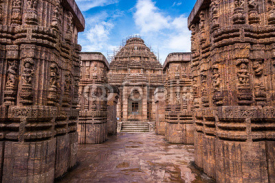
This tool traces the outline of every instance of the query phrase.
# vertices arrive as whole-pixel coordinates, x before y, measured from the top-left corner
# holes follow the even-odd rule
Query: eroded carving
[[[59,71],[58,66],[54,63],[53,62],[50,66],[50,80],[49,85],[50,83],[49,89],[48,100],[47,104],[51,106],[54,106],[56,104],[57,100],[57,89],[59,84],[58,79],[59,81]]]

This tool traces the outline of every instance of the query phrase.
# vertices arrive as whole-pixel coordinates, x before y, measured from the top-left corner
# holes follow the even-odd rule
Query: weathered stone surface
[[[107,116],[107,131],[108,135],[116,135],[117,133],[117,104],[119,95],[119,91],[117,87],[113,86],[111,86],[109,91],[108,94],[107,111],[108,111]]]
[[[77,6],[74,0],[50,0],[14,0],[6,1],[0,0],[0,116],[0,121],[1,155],[0,167],[3,168],[0,182],[51,182],[58,176],[60,176],[66,172],[70,166],[68,157],[63,163],[67,164],[62,167],[62,172],[56,162],[58,154],[70,154],[75,149],[61,149],[56,145],[58,142],[57,137],[62,138],[74,133],[76,133],[76,126],[78,118],[77,102],[78,100],[78,94],[77,90],[80,72],[80,62],[79,53],[82,47],[77,44],[78,32],[84,31],[84,19]],[[66,147],[71,145],[69,140],[67,142]]]
[[[192,80],[190,67],[191,55],[190,53],[172,53],[168,55],[164,65],[163,69],[166,75],[165,87],[166,91],[166,104],[165,115],[166,125],[165,136],[168,141],[172,143],[177,143],[194,144],[194,132],[192,106]]]
[[[156,117],[156,130],[155,128],[156,134],[161,135],[165,135],[166,124],[165,117],[165,109],[166,105],[165,100],[165,88],[156,88],[154,95],[155,93]]]
[[[109,84],[113,85],[119,88],[120,94],[118,101],[117,110],[117,115],[120,121],[155,121],[155,111],[154,92],[157,87],[163,87],[163,80],[162,67],[153,52],[146,46],[141,38],[137,37],[133,37],[128,39],[125,46],[121,48],[114,58],[110,64],[110,70],[108,74]]]
[[[120,133],[116,136],[109,137],[108,141],[102,144],[87,144],[79,145],[79,150],[78,154],[79,160],[79,166],[68,174],[61,180],[56,182],[62,183],[73,182],[117,182],[121,183],[138,182],[146,183],[159,182],[172,182],[176,183],[181,182],[192,183],[190,182],[203,183],[214,183],[211,179],[204,174],[203,176],[192,164],[194,157],[194,145],[175,144],[171,144],[164,140],[164,136],[158,136],[153,133],[137,133],[133,134],[129,133]]]
[[[275,7],[273,1],[233,0],[222,1],[218,0],[198,0],[189,18],[189,27],[192,31],[192,66],[194,101],[194,120],[196,129],[195,136],[195,162],[200,167],[211,177],[216,178],[217,182],[274,182],[274,162],[269,158],[274,152],[271,147],[275,137],[274,124],[274,60],[274,23],[275,18],[274,13]]]
[[[80,104],[79,106],[80,110],[78,128],[78,133],[79,135],[78,142],[82,144],[89,143],[103,143],[107,138],[107,92],[112,89],[107,84],[107,72],[109,69],[109,65],[105,57],[100,53],[81,53],[81,74],[79,94],[80,94]]]

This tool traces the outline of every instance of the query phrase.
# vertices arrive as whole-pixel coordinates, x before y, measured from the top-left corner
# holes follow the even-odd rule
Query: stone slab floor
[[[197,183],[208,182],[214,182],[199,171],[192,165],[194,160],[194,146],[190,145],[174,144],[170,144],[164,140],[164,136],[159,136],[152,133],[119,133],[117,136],[109,137],[108,141],[102,144],[90,145],[79,145],[78,154],[78,166],[68,173],[62,179],[56,180],[56,182],[65,183],[107,182],[124,183],[134,183],[175,182]]]

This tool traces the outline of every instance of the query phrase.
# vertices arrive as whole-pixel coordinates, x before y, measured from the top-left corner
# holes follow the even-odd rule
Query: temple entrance
[[[131,93],[128,100],[128,120],[131,121],[138,121],[142,120],[142,97],[140,93],[137,89],[134,89]]]

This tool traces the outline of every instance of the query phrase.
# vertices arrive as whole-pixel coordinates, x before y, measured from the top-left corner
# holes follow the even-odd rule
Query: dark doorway
[[[138,102],[133,102],[132,105],[132,112],[134,113],[138,113]]]

